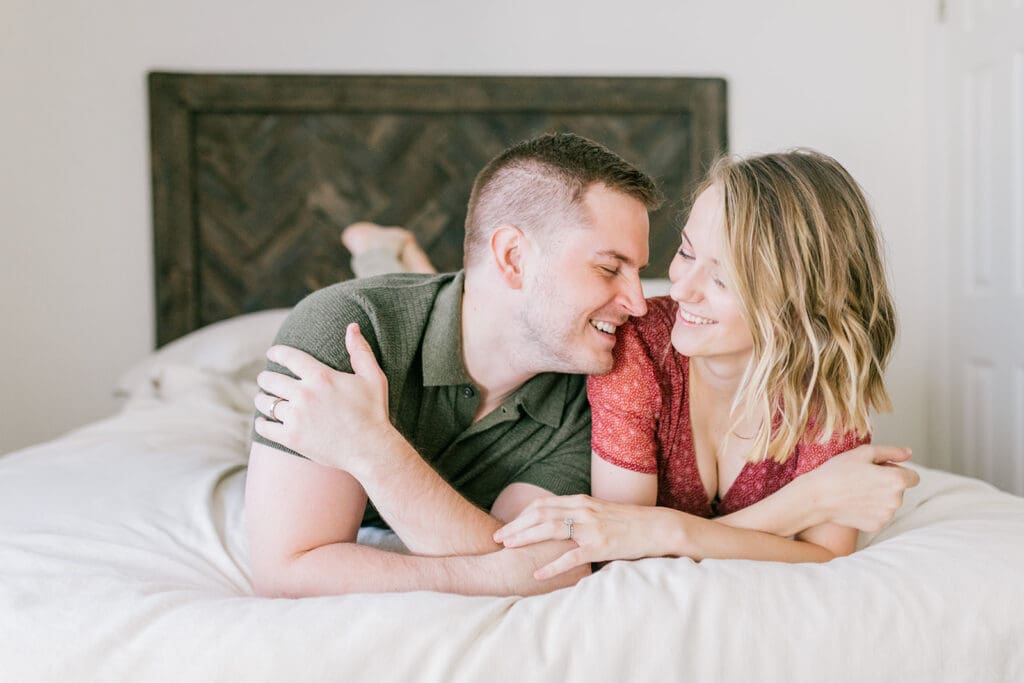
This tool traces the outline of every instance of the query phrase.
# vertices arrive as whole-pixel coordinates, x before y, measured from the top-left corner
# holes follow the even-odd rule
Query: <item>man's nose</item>
[[[623,300],[624,306],[628,314],[633,317],[641,317],[646,314],[647,310],[646,299],[644,295],[639,274],[635,274],[631,277],[626,279],[626,284],[623,293]]]

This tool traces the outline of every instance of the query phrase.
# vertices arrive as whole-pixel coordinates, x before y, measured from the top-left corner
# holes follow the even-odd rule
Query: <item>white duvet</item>
[[[248,388],[193,368],[163,368],[159,390],[133,399],[122,413],[49,443],[0,457],[0,681],[303,681],[307,680],[482,681],[1024,681],[1024,501],[977,481],[927,469],[893,524],[872,538],[862,538],[863,550],[824,565],[661,559],[614,563],[572,588],[535,598],[473,598],[424,592],[290,600],[252,598],[242,512],[250,407]]]

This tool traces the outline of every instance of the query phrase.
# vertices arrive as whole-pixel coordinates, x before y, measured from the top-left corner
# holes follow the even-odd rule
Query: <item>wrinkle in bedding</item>
[[[453,596],[426,592],[273,601],[252,597],[242,512],[249,415],[223,377],[185,370],[161,385],[168,393],[136,397],[118,415],[39,446],[0,457],[0,667],[6,680],[183,681],[424,680],[428,681],[629,680],[898,681],[1024,681],[1024,591],[1024,501],[977,481],[921,467],[922,485],[910,491],[894,523],[876,534],[861,536],[862,551],[823,565],[664,558],[612,563],[573,588],[526,599]],[[396,543],[394,535],[366,532],[360,539],[377,544]]]

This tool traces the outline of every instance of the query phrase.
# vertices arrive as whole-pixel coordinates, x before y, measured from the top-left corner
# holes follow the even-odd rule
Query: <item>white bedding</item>
[[[0,457],[0,681],[476,680],[899,681],[1024,681],[1024,501],[977,481],[927,469],[893,524],[872,538],[862,538],[864,550],[824,565],[661,559],[613,563],[573,588],[534,598],[472,598],[423,592],[294,600],[252,598],[242,515],[251,386],[202,369],[163,366],[157,391],[137,393],[122,413],[49,443]]]

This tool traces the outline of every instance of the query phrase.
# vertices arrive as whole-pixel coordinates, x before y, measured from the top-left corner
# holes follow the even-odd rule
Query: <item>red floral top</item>
[[[629,470],[658,476],[658,505],[706,517],[725,515],[748,506],[770,495],[798,476],[812,470],[834,456],[870,441],[870,436],[861,439],[854,433],[838,434],[825,445],[809,440],[799,442],[792,456],[783,465],[770,460],[746,464],[720,501],[709,501],[698,470],[688,404],[688,358],[679,354],[671,345],[671,334],[677,305],[667,296],[647,300],[649,311],[644,317],[632,319],[619,328],[614,352],[615,364],[610,374],[588,378],[588,395],[593,414],[592,448],[599,457],[612,464]]]

